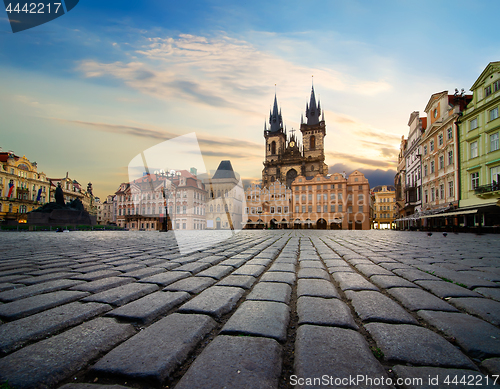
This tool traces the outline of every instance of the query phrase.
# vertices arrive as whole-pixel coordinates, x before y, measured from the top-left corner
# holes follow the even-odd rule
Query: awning
[[[470,210],[461,211],[445,213],[435,214],[431,215],[421,216],[422,219],[426,218],[443,217],[459,215],[472,214],[474,214],[478,212],[478,210],[477,209],[474,209]]]

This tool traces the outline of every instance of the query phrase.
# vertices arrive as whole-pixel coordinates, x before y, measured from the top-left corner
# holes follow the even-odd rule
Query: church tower
[[[328,172],[328,167],[324,162],[325,158],[324,151],[324,138],[326,135],[326,128],[324,119],[324,115],[321,111],[320,102],[316,103],[314,88],[312,85],[311,94],[309,104],[306,103],[306,113],[307,123],[304,123],[302,117],[300,130],[302,134],[303,142],[303,154],[306,165],[306,175],[311,176],[318,174],[326,175]]]
[[[277,97],[275,96],[273,108],[269,115],[269,127],[268,129],[265,122],[264,135],[266,143],[266,149],[263,176],[263,185],[266,186],[276,180],[280,180],[280,170],[278,165],[278,161],[284,150],[286,145],[286,130],[283,129],[283,124],[281,112],[281,109],[278,109]]]

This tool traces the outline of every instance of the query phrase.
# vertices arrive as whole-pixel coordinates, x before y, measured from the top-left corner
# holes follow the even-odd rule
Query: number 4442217
[[[53,13],[57,14],[61,6],[61,3],[52,3],[53,7],[51,9],[51,3],[31,3],[29,4],[25,2],[21,9],[20,3],[8,3],[6,10],[9,13],[15,12],[18,13],[24,12],[25,13]]]

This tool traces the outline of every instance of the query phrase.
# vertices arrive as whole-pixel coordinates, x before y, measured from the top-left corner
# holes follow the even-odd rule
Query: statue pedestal
[[[67,209],[54,209],[50,213],[42,212],[32,212],[28,213],[27,224],[37,226],[51,226],[53,227],[60,226],[91,225],[92,226],[97,224],[96,217],[91,215],[86,211]]]

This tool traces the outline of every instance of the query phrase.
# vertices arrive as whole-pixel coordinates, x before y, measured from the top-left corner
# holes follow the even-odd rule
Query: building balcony
[[[499,196],[500,194],[500,183],[495,183],[479,186],[474,189],[474,191],[477,197],[483,198]]]

